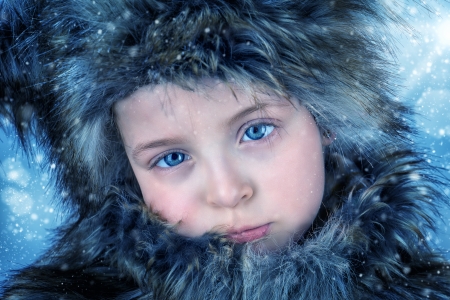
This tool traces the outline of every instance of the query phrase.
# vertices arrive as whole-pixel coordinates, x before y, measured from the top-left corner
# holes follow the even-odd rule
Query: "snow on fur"
[[[432,219],[439,203],[445,198],[438,190],[439,182],[431,175],[433,171],[404,140],[412,131],[409,120],[411,112],[405,104],[395,100],[395,79],[390,70],[388,22],[403,23],[384,1],[352,0],[330,1],[175,0],[169,1],[145,0],[23,0],[2,0],[0,4],[0,111],[15,127],[26,147],[29,134],[35,135],[45,149],[49,162],[56,166],[53,176],[62,195],[61,200],[72,212],[72,217],[58,230],[52,248],[34,264],[17,272],[5,284],[5,299],[86,299],[94,295],[98,299],[392,299],[449,298],[449,264],[427,244],[425,237],[433,227]],[[223,237],[211,234],[191,239],[181,236],[145,207],[116,129],[113,112],[113,105],[142,86],[172,83],[195,91],[206,77],[245,87],[250,92],[270,92],[301,103],[311,111],[319,127],[336,132],[338,138],[327,152],[327,187],[322,210],[304,239],[270,255],[252,251],[250,246],[235,245]]]

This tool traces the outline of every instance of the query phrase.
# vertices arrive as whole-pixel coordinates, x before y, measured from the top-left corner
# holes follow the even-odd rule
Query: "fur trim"
[[[31,21],[36,17],[39,5],[31,5],[25,1],[14,2],[10,1],[0,1],[0,116],[5,116],[8,122],[13,124],[17,131],[22,142],[26,148],[31,150],[25,137],[25,133],[30,130],[35,102],[40,99],[40,84],[39,79],[41,75],[37,42],[37,36],[32,33],[36,30],[35,24]],[[5,120],[0,121],[0,128],[5,126]]]
[[[45,297],[66,295],[67,299],[88,299],[94,289],[96,298],[107,298],[112,293],[121,290],[122,295],[134,295],[143,299],[372,299],[447,299],[450,294],[450,265],[430,249],[425,238],[426,232],[434,227],[429,217],[435,212],[438,193],[430,183],[417,179],[427,175],[420,159],[411,159],[412,153],[393,153],[367,176],[367,165],[358,161],[352,166],[368,178],[362,187],[348,187],[354,192],[342,198],[340,206],[322,226],[318,226],[303,240],[290,246],[279,253],[255,253],[250,246],[235,245],[220,236],[207,234],[198,238],[187,238],[179,235],[149,212],[141,201],[112,192],[103,207],[95,216],[81,219],[69,225],[55,247],[37,264],[16,276],[10,283],[12,287],[4,296],[8,299],[25,299],[45,290]],[[336,168],[343,159],[335,155]],[[41,278],[36,283],[32,278]]]

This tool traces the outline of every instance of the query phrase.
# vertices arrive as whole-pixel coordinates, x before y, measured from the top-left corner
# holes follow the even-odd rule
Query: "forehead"
[[[277,95],[273,92],[269,92],[261,88],[240,86],[232,84],[210,80],[200,84],[193,89],[185,89],[172,84],[168,84],[142,87],[131,95],[115,104],[114,109],[115,117],[118,119],[137,113],[139,108],[146,107],[145,112],[139,110],[139,114],[145,114],[149,116],[162,113],[167,117],[173,117],[181,112],[188,113],[195,109],[199,113],[213,112],[218,110],[224,114],[248,107],[255,107],[264,112],[266,107],[273,106],[285,107],[292,106],[298,106],[297,101],[291,102],[288,98]]]

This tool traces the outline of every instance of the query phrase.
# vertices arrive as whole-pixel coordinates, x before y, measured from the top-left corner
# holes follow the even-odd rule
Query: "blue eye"
[[[168,168],[176,166],[187,160],[191,158],[187,155],[183,153],[179,152],[173,152],[166,155],[159,160],[158,161],[155,165],[156,166],[163,168]]]
[[[251,126],[246,130],[242,139],[242,141],[258,140],[263,138],[267,136],[272,132],[275,127],[275,126],[269,124],[259,123],[261,124],[256,124]]]

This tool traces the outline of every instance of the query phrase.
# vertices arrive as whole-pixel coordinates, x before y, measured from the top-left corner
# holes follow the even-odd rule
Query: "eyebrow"
[[[236,114],[231,118],[229,120],[227,123],[227,124],[229,127],[240,119],[254,112],[262,109],[270,105],[266,103],[258,103],[241,111]]]
[[[176,138],[169,138],[167,139],[161,139],[145,143],[140,143],[133,149],[132,154],[133,158],[138,158],[139,155],[144,151],[155,148],[160,147],[169,146],[182,143],[186,141],[184,139]]]

